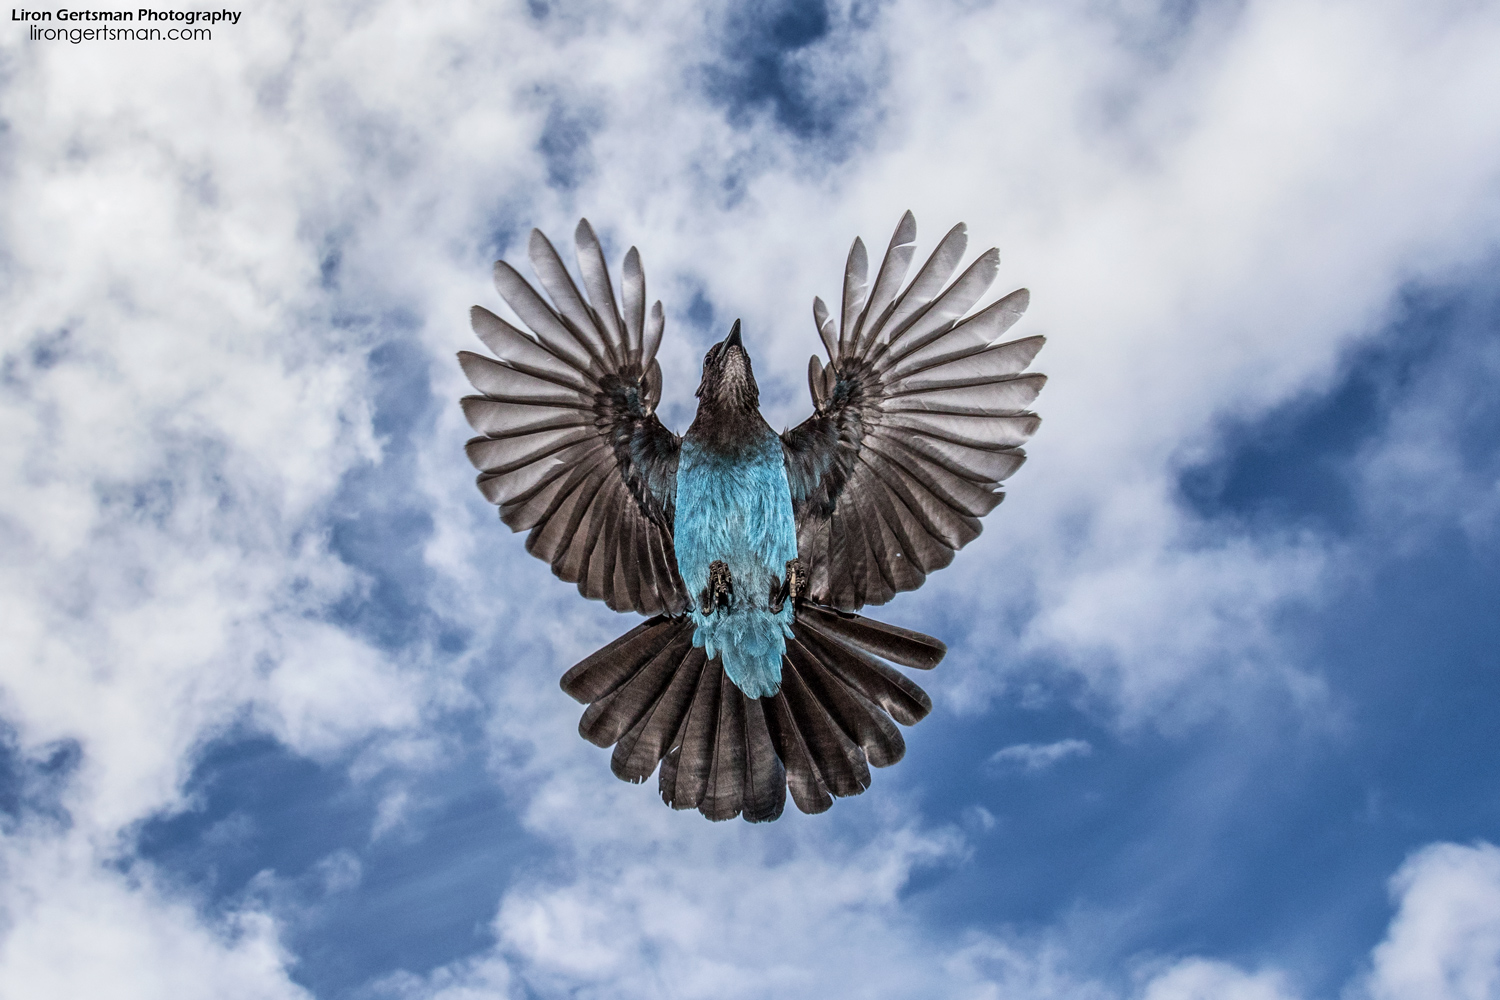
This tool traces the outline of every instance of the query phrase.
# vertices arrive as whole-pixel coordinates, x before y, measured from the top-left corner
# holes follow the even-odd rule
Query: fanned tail
[[[782,667],[782,688],[774,697],[749,699],[726,676],[718,658],[710,660],[692,642],[692,619],[660,615],[643,623],[571,668],[562,679],[563,690],[588,706],[580,722],[580,735],[601,747],[615,746],[610,767],[621,780],[643,783],[660,764],[659,787],[664,801],[676,809],[696,808],[711,821],[741,816],[752,822],[771,821],[782,815],[788,788],[797,807],[808,814],[828,810],[834,798],[860,794],[870,783],[869,767],[888,767],[902,758],[906,745],[895,722],[912,726],[932,709],[926,692],[883,660],[918,669],[931,669],[942,659],[947,647],[932,637],[872,620],[811,605],[799,605]]]

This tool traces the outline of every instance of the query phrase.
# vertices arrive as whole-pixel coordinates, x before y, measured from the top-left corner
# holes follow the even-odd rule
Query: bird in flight
[[[890,766],[906,752],[896,722],[912,726],[932,709],[928,695],[893,665],[931,670],[947,651],[938,639],[854,614],[918,587],[978,534],[1041,419],[1027,409],[1046,379],[1026,370],[1045,338],[1000,340],[1029,304],[1028,290],[1019,289],[968,315],[996,278],[1000,255],[990,248],[949,284],[966,250],[966,226],[956,225],[903,288],[915,249],[915,220],[906,212],[871,283],[865,246],[857,237],[847,258],[838,322],[817,298],[813,317],[830,361],[809,360],[808,380],[815,413],[799,425],[778,435],[759,413],[757,386],[739,322],[705,355],[695,420],[681,437],[660,422],[662,305],[648,309],[638,250],[626,253],[618,297],[596,234],[585,218],[574,232],[582,293],[551,243],[538,229],[530,233],[529,258],[550,304],[504,260],[493,268],[497,289],[528,331],[477,305],[471,311],[473,329],[494,357],[460,351],[459,362],[477,393],[461,400],[476,435],[466,445],[481,491],[513,531],[527,531],[526,548],[588,597],[649,618],[565,672],[562,689],[587,706],[579,726],[583,738],[613,750],[611,770],[625,781],[642,782],[659,769],[660,795],[674,809],[696,808],[709,819],[775,820],[788,794],[802,812],[817,813],[869,786],[869,767]]]

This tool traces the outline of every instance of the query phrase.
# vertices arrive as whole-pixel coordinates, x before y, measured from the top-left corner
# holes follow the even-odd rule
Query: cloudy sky
[[[1500,988],[1500,283],[1500,6],[1471,0],[772,0],[711,6],[684,1],[269,2],[196,42],[33,41],[19,22],[0,35],[0,619],[0,995],[33,998],[979,998],[1121,1000],[1496,1000]],[[823,816],[712,824],[613,778],[556,681],[565,667],[632,624],[549,576],[473,488],[454,352],[471,346],[469,305],[503,309],[488,276],[498,256],[523,264],[531,226],[566,240],[580,215],[593,221],[614,267],[633,244],[667,313],[664,417],[686,428],[700,353],[740,317],[774,425],[804,417],[813,295],[834,296],[852,237],[880,246],[909,207],[924,251],[956,221],[1003,256],[997,294],[1028,285],[1033,303],[1015,335],[1045,334],[1043,424],[1002,506],[950,569],[878,612],[950,643],[904,761]]]

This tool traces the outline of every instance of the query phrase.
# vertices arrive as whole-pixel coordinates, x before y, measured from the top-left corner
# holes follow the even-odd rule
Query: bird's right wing
[[[525,547],[588,598],[602,599],[612,609],[649,615],[682,613],[689,601],[677,568],[672,539],[679,437],[664,427],[654,412],[661,394],[661,369],[655,358],[665,324],[659,301],[646,316],[644,278],[636,248],[626,253],[621,316],[600,245],[587,220],[581,220],[574,236],[588,301],[579,292],[553,246],[538,229],[530,235],[529,256],[551,306],[504,260],[495,264],[496,288],[532,333],[528,335],[479,305],[471,309],[472,328],[497,359],[465,351],[459,354],[460,365],[478,394],[461,400],[467,418],[478,434],[465,449],[479,471],[478,486],[514,531],[530,530]]]
[[[999,485],[1026,459],[1021,447],[1041,420],[1026,408],[1045,384],[1045,376],[1024,371],[1043,344],[1042,336],[1000,342],[1028,305],[1029,293],[1023,288],[964,318],[993,282],[1000,262],[997,249],[988,250],[947,287],[968,242],[963,224],[953,227],[905,289],[900,287],[914,253],[915,221],[907,211],[897,228],[871,289],[866,283],[868,260],[863,242],[855,239],[846,266],[840,323],[836,326],[821,298],[814,301],[814,317],[830,359],[826,368],[814,355],[808,373],[816,414],[782,435],[797,524],[799,554],[809,566],[808,599],[847,611],[888,601],[898,592],[915,589],[981,532],[979,519],[1003,499]]]

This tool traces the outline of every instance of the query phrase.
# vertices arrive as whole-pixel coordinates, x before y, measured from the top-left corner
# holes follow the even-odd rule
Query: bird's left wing
[[[548,304],[508,263],[495,263],[496,288],[532,333],[525,333],[479,305],[471,309],[472,328],[496,358],[460,351],[459,362],[478,394],[461,400],[467,419],[478,433],[465,450],[479,471],[478,486],[514,531],[530,530],[525,547],[588,598],[601,599],[612,609],[650,615],[682,612],[689,602],[677,569],[672,537],[679,437],[664,427],[654,412],[661,393],[661,368],[655,357],[665,325],[660,301],[646,315],[644,277],[635,247],[624,258],[623,316],[615,298],[600,245],[587,220],[580,221],[575,236],[587,300],[579,292],[553,246],[539,230],[533,230],[529,244],[530,261],[553,304]]]
[[[847,611],[888,601],[898,592],[915,589],[981,532],[979,519],[1003,499],[998,485],[1025,461],[1021,446],[1041,420],[1026,408],[1044,385],[1044,375],[1023,372],[1044,343],[1040,336],[1005,342],[1000,339],[1025,310],[1030,294],[1023,288],[964,318],[995,279],[1000,255],[991,248],[948,285],[968,242],[963,224],[953,227],[905,289],[900,286],[914,254],[915,221],[908,211],[898,226],[871,288],[866,282],[868,262],[864,243],[855,239],[846,266],[840,323],[836,326],[821,298],[814,301],[814,318],[831,361],[825,368],[816,355],[810,360],[809,383],[816,411],[807,421],[781,435],[797,521],[799,555],[808,566],[810,600]]]

